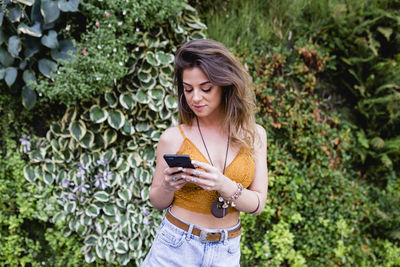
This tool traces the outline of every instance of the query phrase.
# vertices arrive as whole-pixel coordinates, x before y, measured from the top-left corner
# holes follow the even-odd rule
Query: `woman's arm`
[[[156,159],[156,165],[153,179],[149,194],[150,200],[153,206],[154,207],[159,210],[162,210],[166,208],[172,203],[174,196],[174,192],[179,189],[183,187],[186,183],[185,179],[181,179],[177,181],[172,181],[173,173],[179,171],[179,168],[169,168],[164,159],[163,158],[163,154],[173,154],[177,152],[179,148],[180,141],[180,133],[176,127],[168,129],[161,135],[157,146]]]

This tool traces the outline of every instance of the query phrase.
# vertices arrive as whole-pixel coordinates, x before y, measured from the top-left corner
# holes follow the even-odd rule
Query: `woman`
[[[239,266],[240,258],[240,239],[241,229],[239,217],[239,211],[258,215],[264,210],[267,194],[266,133],[264,129],[255,123],[254,114],[255,110],[254,97],[250,84],[250,77],[238,60],[221,44],[215,41],[202,39],[190,41],[184,44],[177,52],[175,59],[175,82],[178,88],[180,126],[167,129],[161,136],[158,144],[154,177],[150,191],[150,199],[153,206],[159,210],[167,209],[166,216],[162,222],[152,247],[142,266]],[[195,168],[168,167],[163,157],[164,154],[182,154],[189,155]]]

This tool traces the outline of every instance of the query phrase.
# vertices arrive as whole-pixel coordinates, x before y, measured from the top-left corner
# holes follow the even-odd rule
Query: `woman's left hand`
[[[191,182],[199,186],[205,190],[210,191],[214,190],[219,191],[222,189],[224,184],[231,180],[222,174],[218,169],[213,166],[209,164],[192,160],[192,164],[197,168],[203,169],[205,171],[201,171],[197,169],[193,169],[187,168],[182,171],[185,173],[183,177],[187,182]]]

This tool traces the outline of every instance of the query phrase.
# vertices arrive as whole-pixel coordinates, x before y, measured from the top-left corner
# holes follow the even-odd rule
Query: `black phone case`
[[[174,167],[193,168],[193,169],[196,168],[192,165],[190,157],[187,155],[170,154],[166,154],[163,156],[169,167]]]

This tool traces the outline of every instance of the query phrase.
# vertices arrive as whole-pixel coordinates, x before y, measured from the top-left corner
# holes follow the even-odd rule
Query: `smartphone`
[[[176,167],[191,168],[195,169],[195,168],[191,162],[191,160],[189,156],[188,155],[172,154],[164,154],[164,156],[163,156],[169,167]]]

